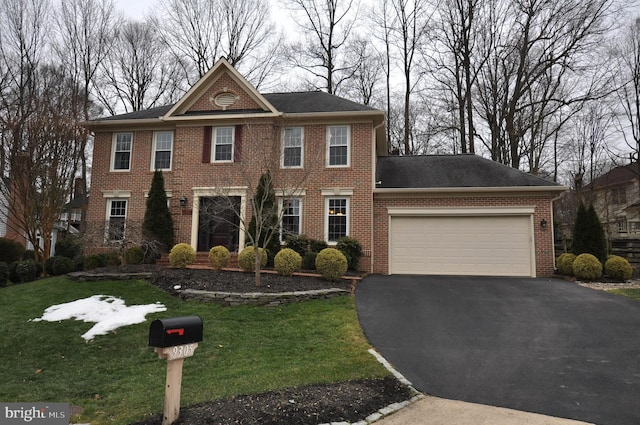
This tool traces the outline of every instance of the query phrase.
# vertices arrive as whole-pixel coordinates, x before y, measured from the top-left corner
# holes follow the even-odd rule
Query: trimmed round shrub
[[[124,259],[126,264],[130,264],[134,265],[141,264],[144,259],[144,252],[142,248],[137,246],[135,246],[127,249],[124,254]]]
[[[593,281],[601,278],[603,269],[602,264],[593,254],[584,253],[577,256],[573,263],[573,271],[576,278],[585,281]]]
[[[564,253],[559,256],[556,260],[556,266],[560,274],[569,276],[573,276],[573,263],[576,257],[576,255],[572,253]]]
[[[0,262],[0,287],[6,287],[9,281],[9,265],[5,262]]]
[[[620,256],[610,255],[604,265],[604,273],[609,277],[616,280],[625,281],[631,278],[633,273],[633,269],[628,260]]]
[[[333,281],[338,280],[345,274],[348,268],[347,260],[344,254],[335,248],[326,248],[319,252],[316,258],[316,269],[325,279]]]
[[[255,271],[255,255],[253,246],[248,246],[241,251],[238,256],[238,263],[239,267],[245,271]],[[261,267],[265,267],[267,264],[267,254],[265,248],[258,248],[258,252],[260,253],[261,257]]]
[[[39,264],[34,260],[31,259],[18,262],[16,269],[16,272],[19,282],[24,283],[33,281],[37,279],[41,272],[41,268]]]
[[[90,270],[102,267],[104,266],[104,262],[102,257],[101,256],[96,254],[97,255],[89,255],[84,258],[83,268],[86,270]]]
[[[169,260],[172,267],[183,268],[190,264],[195,263],[196,255],[194,250],[189,244],[183,243],[179,243],[172,248],[169,255]]]
[[[208,258],[210,264],[214,270],[219,270],[227,266],[231,258],[231,255],[228,249],[225,246],[219,245],[211,248],[209,252]]]
[[[299,253],[289,248],[284,248],[278,252],[274,260],[274,269],[284,276],[291,276],[293,272],[297,271],[301,268],[302,264],[302,258]]]
[[[53,265],[53,275],[62,275],[70,273],[74,271],[74,265],[73,260],[67,257],[61,256],[56,256]]]

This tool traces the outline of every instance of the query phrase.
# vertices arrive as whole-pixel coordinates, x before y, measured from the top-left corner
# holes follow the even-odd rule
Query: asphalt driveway
[[[360,322],[370,343],[420,391],[440,397],[509,408],[606,425],[640,425],[640,302],[578,286],[574,283],[550,279],[419,276],[369,276],[357,286],[356,301]]]

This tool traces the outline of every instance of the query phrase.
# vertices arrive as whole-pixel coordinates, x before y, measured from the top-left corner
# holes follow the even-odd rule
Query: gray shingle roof
[[[330,112],[375,111],[375,109],[325,92],[315,91],[311,92],[275,93],[262,94],[279,112],[289,113]]]
[[[274,106],[279,111],[285,113],[311,113],[336,112],[376,111],[376,109],[333,95],[323,92],[315,91],[313,92],[273,93],[263,94],[264,98]],[[142,119],[151,119],[160,117],[166,114],[174,105],[172,104],[139,111],[102,118],[102,120],[119,120]],[[229,110],[227,111],[209,111],[208,113],[227,114],[238,113],[263,112],[256,110]],[[204,114],[208,112],[205,111],[198,114]]]
[[[390,156],[378,158],[376,181],[381,182],[375,186],[379,188],[452,188],[475,187],[525,187],[529,186],[546,187],[562,187],[555,183],[496,162],[474,155],[436,155],[432,156]]]

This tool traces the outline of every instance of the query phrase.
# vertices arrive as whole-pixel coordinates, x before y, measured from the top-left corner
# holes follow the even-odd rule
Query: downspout
[[[374,231],[375,227],[374,222],[374,211],[375,207],[374,200],[374,192],[376,188],[377,160],[377,155],[376,136],[377,130],[385,125],[385,120],[383,119],[380,124],[373,127],[372,136],[372,169],[371,182],[372,186],[371,195],[371,205],[370,220],[371,228],[370,232],[371,238],[370,271],[372,274],[374,270],[375,246],[375,242]]]

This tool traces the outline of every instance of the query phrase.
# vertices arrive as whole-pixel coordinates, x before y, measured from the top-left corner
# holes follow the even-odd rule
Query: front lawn
[[[82,415],[73,418],[74,422],[90,422],[94,424],[127,424],[163,410],[166,361],[160,360],[147,344],[149,324],[155,318],[198,314],[205,323],[204,337],[193,357],[184,360],[181,406],[239,394],[256,393],[288,387],[384,376],[389,374],[367,351],[369,347],[359,327],[353,297],[346,296],[327,300],[307,302],[279,307],[223,307],[178,299],[143,281],[105,281],[93,283],[73,282],[62,276],[0,289],[0,402],[50,401],[70,403],[84,408]],[[33,322],[29,320],[41,317],[47,307],[99,294],[121,297],[128,305],[162,302],[168,311],[149,315],[146,323],[120,328],[110,334],[86,342],[81,337],[93,324],[70,320],[59,322]]]
[[[625,289],[620,289],[608,290],[607,292],[618,295],[624,296],[633,299],[637,301],[640,301],[640,289],[636,288],[627,288]]]

